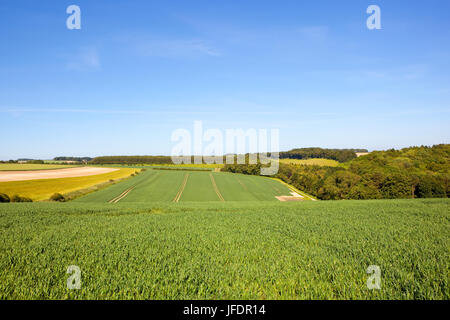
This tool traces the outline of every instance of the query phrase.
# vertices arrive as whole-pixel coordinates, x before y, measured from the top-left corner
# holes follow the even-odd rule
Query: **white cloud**
[[[86,48],[81,48],[78,52],[69,58],[69,62],[67,64],[67,68],[71,70],[86,71],[97,70],[101,67],[99,55],[97,49],[93,47],[84,47]]]
[[[155,40],[151,41],[144,42],[138,45],[138,49],[142,55],[156,56],[183,57],[191,57],[200,55],[215,56],[220,56],[220,53],[215,49],[200,40],[164,40],[162,41]]]
[[[169,57],[174,58],[187,58],[207,56],[214,57],[221,56],[221,52],[215,48],[205,40],[196,38],[177,38],[161,37],[144,34],[135,34],[125,33],[115,38],[116,40],[132,50],[138,55],[143,56]]]
[[[328,38],[329,28],[326,26],[307,26],[299,29],[298,32],[304,37],[308,39],[313,41],[317,41],[321,42],[326,40]]]

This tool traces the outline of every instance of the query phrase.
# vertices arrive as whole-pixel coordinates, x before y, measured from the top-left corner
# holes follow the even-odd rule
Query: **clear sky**
[[[297,147],[366,148],[373,150],[450,142],[450,1],[373,0],[369,1],[232,1],[70,0],[47,1],[1,0],[0,5],[0,131],[1,137],[0,160],[24,157],[48,159],[57,156],[96,156],[101,155],[170,154],[172,148],[171,133],[178,128],[193,129],[193,120],[202,120],[204,128],[280,129],[280,150]],[[381,30],[370,30],[366,27],[367,7],[376,3],[381,9]],[[81,30],[68,30],[66,7],[76,3],[81,9]]]

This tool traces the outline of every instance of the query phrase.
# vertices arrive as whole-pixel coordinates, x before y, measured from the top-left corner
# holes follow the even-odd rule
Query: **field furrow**
[[[225,201],[218,188],[214,179],[213,175],[210,172],[209,176],[210,175],[211,182],[214,189],[214,190],[221,201]]]
[[[177,194],[173,200],[173,202],[179,202],[180,199],[183,192],[185,188],[189,177],[189,173],[186,173],[184,177],[184,179]]]
[[[127,190],[119,196],[110,201],[110,203],[115,203],[119,202],[119,201],[127,196],[134,188],[133,186],[132,188],[131,188]]]

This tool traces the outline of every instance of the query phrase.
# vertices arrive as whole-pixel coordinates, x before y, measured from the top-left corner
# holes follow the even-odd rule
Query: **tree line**
[[[139,164],[174,164],[172,156],[101,156],[93,159],[88,163],[93,164],[124,164],[128,165]],[[180,159],[189,160],[190,157],[190,163],[193,164],[195,163],[195,156],[189,156],[185,157],[174,157],[174,159]],[[204,156],[202,159],[202,164],[212,163],[214,157]],[[226,162],[225,161],[225,156],[223,156],[222,163]]]
[[[90,157],[74,157],[61,156],[53,158],[54,161],[71,161],[84,162],[88,162],[94,159]]]
[[[323,200],[352,199],[379,199],[448,197],[449,193],[450,167],[450,145],[442,144],[431,147],[424,146],[406,148],[399,150],[378,151],[346,162],[337,167],[316,166],[280,163],[277,177],[303,191]],[[246,174],[259,174],[261,165],[245,165],[226,165],[223,170],[231,172],[236,172]]]
[[[96,157],[89,162],[91,164],[123,164],[127,165],[140,164],[172,164],[172,158],[169,156],[99,156],[101,157]]]
[[[368,152],[368,149],[329,149],[319,148],[313,147],[315,148],[299,148],[284,152],[280,152],[280,158],[299,159],[304,159],[319,158],[335,160],[339,162],[345,162],[353,159],[357,157],[356,154],[358,152]]]
[[[42,160],[24,159],[17,159],[19,160],[14,160],[0,161],[0,163],[14,163],[25,162],[31,164],[42,164],[46,163]]]
[[[301,159],[319,158],[335,160],[339,162],[344,162],[356,158],[356,152],[367,152],[367,149],[335,149],[313,148],[300,148],[296,149],[293,149],[289,151],[279,153],[280,158]],[[100,156],[91,160],[90,163],[95,164],[169,164],[173,164],[172,157],[168,156]],[[214,158],[212,157],[204,156],[202,163],[204,164],[213,162],[209,158]],[[69,160],[69,157],[58,157],[53,160]],[[223,156],[222,164],[226,162],[226,156]],[[191,163],[194,163],[194,156],[191,156]],[[236,155],[233,155],[236,159]]]

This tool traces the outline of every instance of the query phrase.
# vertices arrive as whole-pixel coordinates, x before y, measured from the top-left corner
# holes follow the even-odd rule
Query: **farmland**
[[[449,251],[450,239],[449,199],[340,201],[310,201],[290,203],[253,201],[247,202],[126,202],[126,198],[116,204],[71,202],[67,203],[22,203],[0,204],[0,232],[2,240],[0,255],[0,298],[7,299],[308,299],[450,299],[450,256]],[[366,270],[369,265],[379,265],[382,271],[381,290],[368,291]],[[82,288],[78,290],[66,290],[67,268],[71,264],[81,268]],[[222,186],[227,182],[220,179],[215,180],[225,199],[230,196]],[[143,174],[124,183],[137,179],[146,180]],[[183,182],[174,178],[174,184]]]
[[[450,293],[450,234],[449,199],[372,200],[280,202],[277,197],[289,196],[293,190],[304,196],[302,200],[314,199],[277,179],[265,177],[198,169],[145,167],[143,172],[137,166],[99,175],[83,177],[9,182],[4,183],[25,195],[44,200],[63,187],[77,189],[111,179],[125,178],[138,170],[138,174],[66,203],[0,203],[0,233],[3,243],[0,249],[0,299],[450,299]],[[67,290],[67,271],[69,265],[77,265],[83,273],[81,290]],[[376,264],[382,271],[381,290],[368,290],[366,268]]]
[[[66,178],[44,179],[18,181],[0,182],[0,192],[11,196],[15,194],[28,197],[35,201],[46,200],[55,193],[59,193],[64,194],[78,190],[92,187],[99,184],[107,182],[110,180],[119,180],[130,176],[136,169],[125,168],[111,172],[101,174],[86,176]]]
[[[80,202],[107,202],[118,196],[131,188],[131,191],[119,202],[139,202],[172,201],[178,202],[203,201],[279,201],[274,197],[282,195],[289,195],[291,191],[288,187],[277,181],[264,177],[251,176],[238,174],[232,174],[224,172],[214,172],[171,170],[148,170],[141,173],[137,176],[122,183],[114,185],[76,200]]]
[[[68,168],[77,167],[77,165],[71,165],[49,164],[31,164],[23,163],[25,164],[11,163],[1,163],[0,166],[0,171],[23,171],[40,170],[44,170],[61,169]]]
[[[0,182],[18,181],[59,178],[80,177],[85,176],[96,175],[119,170],[115,168],[80,167],[60,169],[58,170],[42,170],[20,171],[0,171]]]

